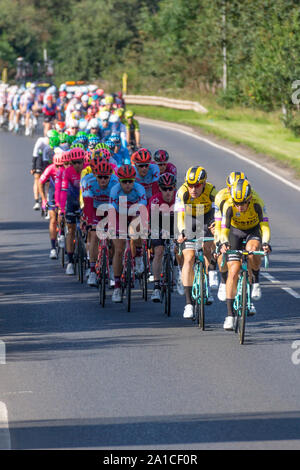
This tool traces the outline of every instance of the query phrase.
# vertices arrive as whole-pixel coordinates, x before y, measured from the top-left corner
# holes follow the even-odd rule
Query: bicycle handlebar
[[[265,268],[266,269],[270,268],[269,267],[269,254],[264,252],[265,251],[256,251],[236,250],[232,250],[228,249],[225,254],[224,252],[223,255],[221,265],[222,269],[224,267],[226,260],[226,255],[231,254],[251,255],[264,256]]]

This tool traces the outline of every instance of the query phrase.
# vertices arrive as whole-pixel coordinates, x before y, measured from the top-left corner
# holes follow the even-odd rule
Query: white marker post
[[[6,364],[6,347],[4,342],[0,340],[0,364]]]

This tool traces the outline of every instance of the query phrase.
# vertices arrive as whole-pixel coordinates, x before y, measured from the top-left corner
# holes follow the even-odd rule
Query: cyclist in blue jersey
[[[158,165],[154,163],[151,163],[151,152],[143,147],[136,152],[132,155],[131,159],[137,171],[136,181],[144,186],[146,192],[147,200],[148,200],[155,194],[159,192],[158,181],[160,174],[160,170]]]
[[[112,148],[113,156],[117,163],[118,167],[123,166],[121,165],[126,165],[130,164],[130,156],[127,148],[121,147],[121,139],[119,135],[113,134],[112,134],[110,138],[110,142],[112,142]]]
[[[117,175],[119,179],[119,183],[114,186],[110,194],[110,202],[115,210],[116,218],[116,237],[113,241],[114,248],[113,267],[115,279],[115,286],[112,298],[113,302],[121,302],[121,279],[123,254],[125,249],[128,226],[137,217],[133,215],[128,216],[130,208],[135,204],[135,208],[139,208],[141,216],[144,214],[142,206],[144,207],[145,213],[147,213],[147,200],[145,190],[142,185],[136,182],[136,171],[134,167],[130,165],[123,165],[118,170]],[[136,270],[139,273],[143,272],[144,268],[140,250],[136,247],[141,244],[141,239],[134,240],[136,252],[135,260]],[[121,197],[127,198],[122,201]],[[122,221],[124,217],[126,220]]]

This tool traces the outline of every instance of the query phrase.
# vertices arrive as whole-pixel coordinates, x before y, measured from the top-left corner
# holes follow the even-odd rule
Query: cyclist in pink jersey
[[[74,263],[73,259],[74,253],[74,243],[76,224],[76,219],[80,211],[80,204],[79,200],[80,190],[80,184],[81,172],[83,168],[85,155],[85,151],[80,148],[74,148],[69,151],[71,166],[66,169],[63,176],[62,181],[60,202],[61,214],[65,216],[68,228],[68,234],[66,240],[66,244],[68,260],[68,264],[66,270],[66,275],[74,275]]]
[[[49,218],[49,231],[51,246],[50,259],[56,259],[57,255],[55,247],[56,241],[57,230],[56,211],[57,206],[55,200],[55,182],[57,174],[61,170],[62,162],[59,154],[55,155],[54,154],[53,163],[48,166],[44,171],[41,176],[39,180],[39,187],[40,193],[42,197],[42,208],[45,209],[48,204]],[[48,195],[45,194],[44,186],[49,180],[49,184]]]
[[[154,159],[155,163],[159,166],[160,171],[160,175],[164,174],[165,173],[169,173],[177,177],[177,170],[176,166],[168,161],[169,159],[169,155],[167,151],[162,149],[160,149],[154,152]]]

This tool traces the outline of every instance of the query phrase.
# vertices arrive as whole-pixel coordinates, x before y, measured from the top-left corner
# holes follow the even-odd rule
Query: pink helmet
[[[62,165],[63,163],[62,158],[62,154],[58,153],[54,155],[53,158],[53,163],[56,165]]]
[[[62,164],[69,162],[70,162],[70,152],[69,150],[67,151],[62,152],[61,157]]]
[[[72,161],[77,160],[84,160],[86,151],[81,148],[74,148],[69,151],[70,156],[70,160]]]

